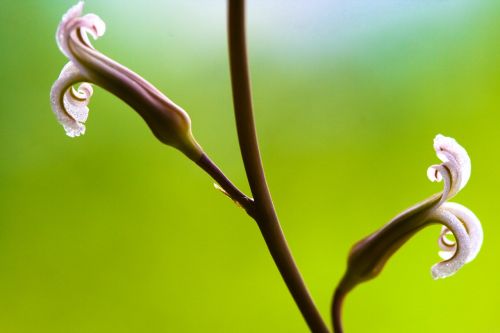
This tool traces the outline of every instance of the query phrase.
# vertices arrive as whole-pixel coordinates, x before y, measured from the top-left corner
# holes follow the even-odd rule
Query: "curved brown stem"
[[[312,332],[327,333],[329,330],[322,318],[313,301],[291,254],[277,217],[265,177],[259,149],[254,120],[248,67],[245,30],[245,0],[228,0],[228,33],[230,66],[234,108],[240,149],[250,187],[255,201],[255,219],[271,254],[287,286],[309,327]]]
[[[346,294],[341,288],[337,288],[334,295],[332,304],[331,309],[331,317],[333,325],[334,333],[343,333],[342,318],[342,312],[343,302],[345,298]]]

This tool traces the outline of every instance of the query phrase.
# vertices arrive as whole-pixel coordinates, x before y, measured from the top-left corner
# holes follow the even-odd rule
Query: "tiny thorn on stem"
[[[223,189],[218,183],[214,183],[214,188],[219,191],[230,199],[240,208],[244,209],[244,207],[236,200],[231,197],[228,192]]]

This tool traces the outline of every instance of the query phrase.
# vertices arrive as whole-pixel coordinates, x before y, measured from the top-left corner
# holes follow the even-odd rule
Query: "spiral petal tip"
[[[443,163],[438,165],[431,166],[428,171],[428,176],[431,181],[439,181],[443,178],[447,178],[446,172],[448,173],[450,178],[450,182],[448,198],[453,196],[463,188],[464,188],[470,178],[471,172],[471,162],[466,150],[453,138],[438,134],[434,140],[434,148],[438,157]]]
[[[87,106],[93,93],[92,86],[88,83],[82,83],[76,90],[71,85],[80,82],[84,79],[77,67],[70,61],[62,70],[59,77],[54,84],[51,90],[51,94],[50,99],[53,111],[57,119],[62,126],[69,137],[75,137],[85,134],[85,126],[84,124],[88,117],[89,110]]]
[[[56,40],[59,48],[64,55],[70,58],[72,53],[69,49],[68,42],[69,35],[74,31],[78,34],[79,38],[88,46],[92,48],[93,47],[88,38],[88,33],[92,36],[94,40],[104,35],[106,28],[104,21],[98,16],[94,14],[87,14],[82,17],[84,2],[80,1],[66,12],[63,16],[56,32]]]
[[[444,225],[439,238],[438,243],[441,250],[439,254],[443,261],[433,266],[431,272],[434,279],[445,278],[452,275],[467,263],[473,260],[479,252],[483,241],[483,231],[479,220],[475,214],[467,208],[457,203],[449,202],[445,202],[431,217],[431,219],[438,221]],[[447,236],[453,234],[455,240],[448,239]]]
[[[438,182],[442,181],[443,178],[439,170],[440,169],[435,166],[430,166],[427,171],[427,175],[428,179],[432,182]]]
[[[443,204],[442,208],[447,210],[459,219],[466,229],[469,240],[469,253],[467,258],[466,263],[470,262],[476,258],[482,246],[484,238],[484,235],[481,223],[477,216],[468,208],[460,204],[453,202],[447,202]],[[458,245],[453,241],[451,244],[454,249]]]

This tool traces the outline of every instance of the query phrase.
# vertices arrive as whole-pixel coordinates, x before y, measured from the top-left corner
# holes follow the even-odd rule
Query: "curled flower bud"
[[[441,250],[440,256],[445,260],[432,266],[431,272],[434,279],[447,277],[453,274],[465,264],[475,258],[479,251],[483,240],[483,232],[478,218],[468,209],[460,204],[445,201],[457,194],[466,184],[470,178],[471,164],[467,152],[453,139],[438,134],[434,141],[434,148],[438,157],[443,163],[429,167],[427,174],[431,181],[439,181],[444,180],[444,187],[443,191],[416,205],[397,216],[382,228],[355,244],[349,255],[347,270],[336,291],[332,308],[332,316],[336,332],[342,332],[340,317],[340,313],[342,301],[346,294],[358,284],[376,277],[381,271],[388,260],[401,246],[417,232],[428,225],[439,223],[443,226],[438,242]],[[455,240],[448,239],[449,235],[454,235]]]
[[[105,24],[99,17],[93,14],[82,15],[83,1],[69,9],[63,17],[56,34],[57,43],[63,54],[69,58],[70,62],[63,70],[58,80],[54,83],[51,93],[51,103],[58,119],[64,127],[69,136],[77,136],[85,132],[84,123],[88,115],[87,103],[92,91],[88,83],[81,85],[79,90],[73,90],[72,84],[84,81],[96,84],[109,91],[121,99],[138,112],[148,125],[156,137],[162,142],[178,149],[195,161],[199,160],[203,152],[191,133],[191,122],[187,113],[148,82],[138,75],[125,67],[110,59],[94,49],[90,42],[87,33],[96,39],[105,33]]]

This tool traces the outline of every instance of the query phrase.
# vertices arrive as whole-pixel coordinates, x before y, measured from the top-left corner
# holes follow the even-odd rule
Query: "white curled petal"
[[[483,242],[484,236],[482,227],[480,222],[476,215],[470,210],[464,206],[457,203],[451,202],[447,202],[443,204],[442,208],[448,211],[457,217],[462,223],[464,225],[470,239],[470,252],[467,262],[473,261],[479,252]]]
[[[440,205],[446,201],[450,197],[450,193],[452,189],[453,177],[448,168],[442,164],[437,165],[433,165],[428,168],[427,173],[428,178],[433,182],[439,182],[444,180],[444,187],[442,197],[438,205]]]
[[[94,14],[89,14],[82,16],[84,2],[81,1],[69,9],[63,16],[56,33],[56,40],[59,47],[63,54],[70,58],[71,58],[71,53],[68,45],[68,40],[72,32],[76,32],[81,40],[89,47],[93,48],[93,47],[88,38],[87,33],[91,35],[95,39],[101,37],[105,32],[105,23],[100,17]]]
[[[91,35],[93,38],[95,40],[104,35],[106,28],[104,21],[98,16],[94,14],[87,14],[81,18],[80,24],[80,28],[79,32],[82,39],[86,45],[92,48],[93,47],[88,38],[87,33]]]
[[[451,185],[448,197],[451,197],[458,193],[467,183],[470,177],[471,171],[471,161],[465,149],[452,138],[444,136],[440,134],[434,138],[434,148],[439,159],[443,162],[441,165],[445,166],[449,171],[451,175]]]
[[[443,260],[447,260],[451,259],[456,251],[457,250],[452,250],[454,251],[439,251],[438,254]]]
[[[87,120],[89,110],[87,106],[92,95],[93,91],[90,83],[82,83],[76,91],[71,85],[86,80],[77,67],[70,61],[62,70],[59,77],[52,87],[50,97],[52,107],[57,119],[63,126],[68,136],[73,137],[78,136],[85,133],[85,127],[83,123]]]
[[[430,217],[429,219],[437,221],[447,227],[452,232],[455,237],[457,244],[456,250],[450,258],[434,265],[431,270],[432,275],[434,279],[444,278],[452,275],[458,271],[468,260],[471,250],[471,242],[464,224],[452,213],[442,208],[438,208]]]
[[[79,18],[82,13],[83,9],[83,1],[80,1],[75,5],[68,10],[62,17],[61,21],[58,27],[56,34],[56,40],[59,47],[62,53],[68,57],[70,53],[69,50],[67,40],[69,32],[69,27],[75,20]]]
[[[440,182],[442,179],[442,174],[440,170],[443,167],[440,165],[433,165],[428,168],[427,173],[428,179],[432,182]]]
[[[88,117],[89,110],[87,106],[93,93],[92,86],[88,83],[82,83],[76,90],[72,87],[65,92],[63,99],[64,106],[67,113],[76,121],[80,123],[85,123]]]
[[[448,236],[453,234],[452,233],[447,227],[443,226],[441,232],[441,233],[438,239],[438,244],[441,251],[439,251],[439,255],[442,259],[447,260],[454,256],[455,251],[456,253],[456,248],[457,246],[455,241],[453,240],[448,239]]]
[[[442,229],[438,242],[441,249],[444,250],[448,250],[453,249],[456,244],[457,243],[453,240],[451,240],[447,237],[453,234],[452,233],[448,228],[443,226]]]

